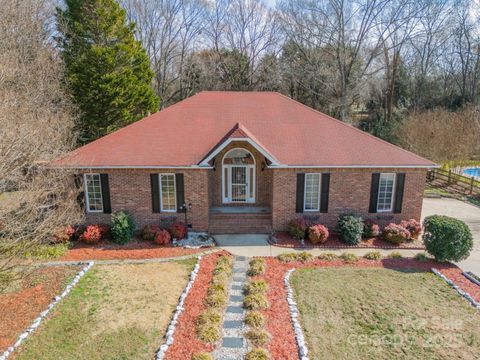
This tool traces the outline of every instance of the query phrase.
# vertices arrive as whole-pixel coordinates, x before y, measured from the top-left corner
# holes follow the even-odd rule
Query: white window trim
[[[320,173],[305,173],[304,181],[304,185],[303,204],[303,211],[306,212],[319,212],[320,210],[321,189],[322,175],[321,173]],[[305,207],[306,201],[306,185],[307,175],[317,175],[319,176],[318,195],[318,201],[317,208],[315,209],[306,209]]]
[[[176,185],[176,178],[175,173],[160,173],[158,174],[159,178],[159,184],[160,204],[160,211],[163,212],[172,213],[176,213],[178,209],[177,208],[177,201],[176,194],[177,190]],[[162,176],[165,176],[163,175],[173,176],[174,186],[174,199],[175,209],[164,209],[163,204],[162,182]]]
[[[397,174],[395,173],[380,173],[379,182],[379,187],[377,197],[377,213],[385,213],[392,212],[393,210],[393,205],[395,197],[396,182],[396,178]],[[393,175],[392,194],[389,209],[384,209],[380,210],[379,208],[380,192],[380,183],[382,175]]]
[[[89,213],[102,213],[104,212],[103,195],[101,185],[101,178],[100,173],[85,173],[84,175],[83,173],[84,186],[85,196],[86,208],[86,212]],[[100,195],[102,202],[102,210],[91,210],[90,207],[88,189],[87,180],[87,176],[91,176],[92,175],[98,175],[100,180]]]

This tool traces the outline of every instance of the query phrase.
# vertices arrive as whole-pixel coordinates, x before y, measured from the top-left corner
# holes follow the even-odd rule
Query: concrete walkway
[[[246,257],[242,257],[236,256],[234,260],[233,269],[233,275],[229,290],[229,298],[226,310],[222,331],[222,341],[221,345],[214,353],[215,360],[226,360],[243,359],[247,349],[247,342],[244,336],[245,329],[244,324],[245,312],[243,306],[243,289],[246,279],[246,274],[248,267],[248,262]]]

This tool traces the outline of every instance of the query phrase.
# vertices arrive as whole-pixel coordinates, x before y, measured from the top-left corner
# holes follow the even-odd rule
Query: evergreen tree
[[[125,12],[115,0],[67,0],[65,9],[57,9],[57,20],[61,36],[59,40],[62,50],[62,54],[66,67],[66,79],[71,93],[81,112],[77,125],[80,135],[80,142],[85,143],[96,139],[135,121],[158,109],[159,101],[150,85],[153,75],[146,52],[134,37],[134,24],[127,24]]]

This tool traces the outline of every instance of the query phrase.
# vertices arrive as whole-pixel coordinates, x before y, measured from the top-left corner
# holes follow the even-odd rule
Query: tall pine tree
[[[137,120],[158,109],[159,100],[151,87],[151,83],[153,75],[146,52],[134,37],[134,24],[127,24],[125,12],[115,0],[66,0],[66,9],[57,9],[58,28],[61,34],[59,41],[62,49],[62,54],[66,67],[66,78],[71,93],[81,112],[77,125],[80,135],[80,142],[85,143],[91,141]]]

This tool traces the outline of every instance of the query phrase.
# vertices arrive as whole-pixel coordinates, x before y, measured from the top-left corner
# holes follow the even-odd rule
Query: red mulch
[[[123,245],[119,245],[105,241],[99,243],[94,245],[85,244],[81,242],[77,241],[72,249],[70,249],[66,255],[59,259],[63,261],[98,260],[125,259],[138,259],[161,258],[167,258],[200,253],[206,249],[188,249],[180,247],[166,246],[159,246],[152,242],[140,240],[135,240]]]
[[[204,256],[201,261],[200,268],[194,283],[185,301],[184,310],[181,314],[178,321],[174,336],[174,343],[168,348],[165,359],[170,360],[189,360],[193,354],[200,352],[212,352],[214,347],[212,344],[207,344],[198,339],[195,332],[196,326],[196,319],[206,308],[203,302],[207,294],[208,285],[212,278],[213,270],[220,255],[229,254],[226,252],[222,251]]]
[[[267,310],[262,311],[265,317],[267,330],[272,335],[272,339],[267,346],[272,358],[276,360],[285,359],[298,359],[298,350],[292,326],[286,298],[286,293],[284,285],[284,276],[287,269],[296,268],[329,267],[341,267],[346,265],[342,260],[328,261],[316,260],[306,263],[297,262],[287,263],[283,263],[274,258],[266,257],[267,267],[266,274],[257,278],[265,278],[269,286],[269,290],[267,294],[270,306]],[[397,269],[416,269],[422,271],[429,271],[433,267],[438,269],[464,290],[474,297],[479,295],[480,290],[478,286],[469,281],[461,275],[461,270],[453,264],[438,263],[434,261],[421,262],[413,259],[394,259],[372,260],[360,259],[359,261],[347,266],[360,267],[379,267]]]
[[[338,235],[339,234],[331,233],[328,239],[324,244],[312,244],[309,240],[305,240],[305,249],[314,248],[370,248],[393,249],[403,249],[424,250],[425,246],[421,240],[416,240],[403,243],[404,244],[397,245],[390,243],[378,237],[374,237],[362,240],[358,245],[348,245],[341,241]],[[270,243],[274,246],[289,248],[302,248],[299,241],[294,239],[286,232],[278,232],[274,235],[276,242]]]
[[[17,338],[33,321],[38,316],[40,312],[44,311],[56,295],[58,295],[63,291],[67,277],[76,273],[80,269],[77,267],[49,267],[36,270],[35,272],[26,276],[21,281],[19,290],[3,294],[0,294],[0,307],[1,311],[0,324],[0,354],[10,346],[14,344]]]

